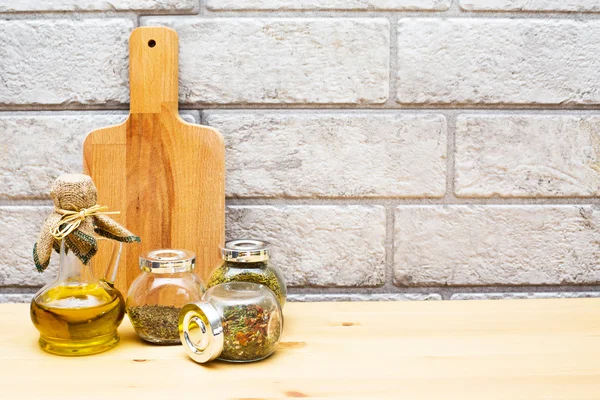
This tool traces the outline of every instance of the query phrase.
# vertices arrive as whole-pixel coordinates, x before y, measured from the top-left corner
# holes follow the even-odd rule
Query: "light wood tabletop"
[[[284,398],[369,399],[600,399],[600,299],[541,300],[326,303],[289,303],[285,309],[284,337],[277,352],[267,360],[251,364],[231,364],[218,361],[202,365],[192,362],[180,346],[157,346],[145,344],[137,337],[127,319],[120,326],[121,343],[110,351],[93,356],[68,358],[46,354],[37,347],[37,333],[30,321],[28,304],[0,304],[0,399],[198,399],[280,399]]]

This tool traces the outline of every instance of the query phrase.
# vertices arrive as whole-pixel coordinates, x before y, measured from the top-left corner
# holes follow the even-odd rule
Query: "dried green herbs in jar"
[[[142,272],[130,286],[126,302],[126,310],[136,332],[143,340],[156,344],[179,344],[178,321],[180,309],[186,304],[200,300],[204,292],[204,285],[194,273],[196,259],[195,254],[189,251],[174,249],[159,249],[143,253],[140,257],[140,267]]]
[[[178,327],[178,320],[181,309],[173,306],[151,305],[141,305],[143,306],[131,307],[127,310],[131,322],[135,330],[142,339],[153,342],[167,344],[169,343],[176,344],[180,343]]]
[[[283,318],[280,305],[273,292],[264,285],[242,282],[232,282],[214,286],[208,290],[201,301],[184,306],[179,319],[179,328],[181,340],[190,357],[196,361],[202,363],[217,359],[234,362],[248,362],[262,360],[274,352],[281,338],[283,327]]]
[[[212,274],[207,287],[212,287],[221,283],[236,282],[250,282],[264,285],[272,290],[282,307],[285,305],[287,292],[285,282],[279,269],[274,266],[270,261],[270,246],[268,242],[257,240],[245,239],[243,240],[233,240],[227,242],[221,252],[224,263]]]

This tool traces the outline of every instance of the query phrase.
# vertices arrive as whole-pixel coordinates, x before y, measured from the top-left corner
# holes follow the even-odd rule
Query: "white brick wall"
[[[43,105],[76,103],[81,104],[111,104],[128,101],[128,60],[127,39],[134,26],[133,20],[118,18],[94,19],[81,20],[63,19],[55,19],[16,20],[0,21],[0,36],[3,41],[0,49],[0,105],[24,105],[39,104]]]
[[[49,206],[38,207],[34,206],[1,206],[0,211],[0,228],[2,253],[0,251],[0,286],[33,286],[42,285],[50,281],[57,272],[57,257],[52,257],[50,266],[43,274],[39,274],[34,267],[32,256],[33,244],[37,239],[41,225],[53,208]]]
[[[508,19],[458,18],[454,19],[414,18],[409,19],[403,18],[398,23],[398,42],[397,101],[402,103],[463,104],[597,104],[600,100],[600,58],[591,56],[600,52],[600,21],[594,20],[587,21],[536,19]]]
[[[272,18],[220,18],[212,19],[183,17],[153,18],[143,18],[143,24],[148,26],[165,25],[177,30],[180,38],[181,102],[189,103],[384,103],[388,97],[390,27],[388,20],[379,18],[374,19]]]
[[[0,294],[0,303],[29,303],[32,299],[34,295],[33,293],[10,293],[8,294]]]
[[[475,11],[542,11],[561,12],[565,11],[570,12],[595,12],[600,11],[600,3],[596,0],[459,0],[461,9]]]
[[[399,206],[396,210],[394,281],[399,286],[508,285],[595,284],[600,278],[599,258],[600,254],[600,208],[596,206],[575,206],[571,205],[549,206],[468,206]]]
[[[170,10],[177,11],[191,11],[197,8],[198,2],[195,0],[112,0],[110,1],[102,0],[5,0],[0,0],[0,12],[65,11],[110,11],[114,10],[121,11],[153,11],[157,10],[162,11]]]
[[[222,10],[266,10],[279,11],[283,10],[287,11],[292,10],[427,10],[431,11],[436,10],[447,10],[450,6],[452,0],[206,0],[206,5],[208,9],[217,11]]]
[[[377,286],[385,283],[385,216],[383,207],[347,206],[288,206],[284,207],[264,206],[230,206],[228,210],[227,223],[227,235],[229,239],[245,237],[255,237],[264,239],[272,243],[274,247],[272,262],[283,270],[288,284],[292,286]]]
[[[50,184],[61,174],[82,169],[82,145],[85,135],[95,128],[116,124],[124,119],[126,115],[114,115],[83,113],[75,115],[71,114],[33,115],[26,113],[20,113],[16,115],[0,115],[0,141],[4,149],[0,154],[0,187],[5,188],[0,194],[0,198],[7,199],[26,199],[47,198]]]
[[[232,113],[206,112],[205,119],[207,124],[219,129],[225,137],[227,153],[227,194],[233,197],[267,197],[288,196],[297,197],[328,196],[351,197],[387,196],[394,197],[440,197],[444,195],[446,183],[446,122],[444,116],[432,114],[420,114],[302,113]]]
[[[458,293],[451,296],[451,300],[493,300],[516,299],[538,299],[561,298],[593,298],[600,297],[600,292],[530,292],[528,293]]]
[[[138,25],[166,25],[178,30],[180,38],[180,99],[185,119],[216,127],[224,133],[227,149],[227,237],[254,236],[274,242],[274,258],[290,285],[291,301],[372,301],[595,297],[600,294],[600,198],[600,41],[599,2],[587,0],[167,0],[0,1],[0,249],[0,302],[29,300],[36,289],[52,278],[57,266],[40,276],[33,267],[31,252],[40,225],[50,208],[47,191],[57,174],[81,170],[81,142],[90,130],[122,121],[129,106],[127,36]]]
[[[557,197],[584,197],[600,195],[600,117],[595,115],[461,115],[457,118],[456,129],[456,182],[455,191],[458,196],[487,197],[497,195],[505,197],[534,197],[538,196]]]

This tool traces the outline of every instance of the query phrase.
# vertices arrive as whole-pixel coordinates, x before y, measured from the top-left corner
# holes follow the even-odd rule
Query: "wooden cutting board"
[[[93,178],[99,193],[98,204],[108,206],[110,211],[121,211],[113,217],[142,239],[142,244],[125,244],[115,285],[125,294],[128,287],[139,273],[138,257],[141,252],[161,248],[181,248],[194,251],[197,255],[197,274],[205,281],[220,261],[219,249],[224,240],[225,175],[224,142],[220,133],[213,128],[187,123],[178,114],[178,36],[174,30],[163,27],[139,27],[132,32],[129,43],[131,100],[130,113],[126,121],[118,125],[95,130],[88,135],[84,143],[84,172]],[[109,262],[110,250],[102,247],[93,261],[94,272],[101,276]]]

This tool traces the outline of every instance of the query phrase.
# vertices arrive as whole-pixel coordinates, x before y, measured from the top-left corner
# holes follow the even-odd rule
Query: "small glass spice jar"
[[[140,267],[142,272],[130,286],[126,303],[126,310],[130,320],[136,332],[143,340],[157,344],[179,344],[178,320],[180,311],[185,304],[200,300],[204,292],[204,286],[202,282],[194,273],[196,258],[195,253],[184,250],[161,249],[147,252],[140,256]]]
[[[201,301],[186,305],[180,314],[179,321],[179,329],[181,341],[189,356],[196,362],[203,363],[216,359],[233,362],[250,362],[264,359],[274,352],[281,338],[283,327],[283,319],[281,307],[271,290],[263,285],[244,282],[232,282],[217,285],[207,290]]]
[[[279,269],[270,262],[270,244],[266,241],[250,239],[238,239],[226,242],[224,247],[221,251],[222,258],[224,262],[211,276],[208,285],[210,287],[223,283],[238,281],[256,283],[264,285],[273,291],[282,307],[285,305],[287,292],[285,282],[282,274]]]

